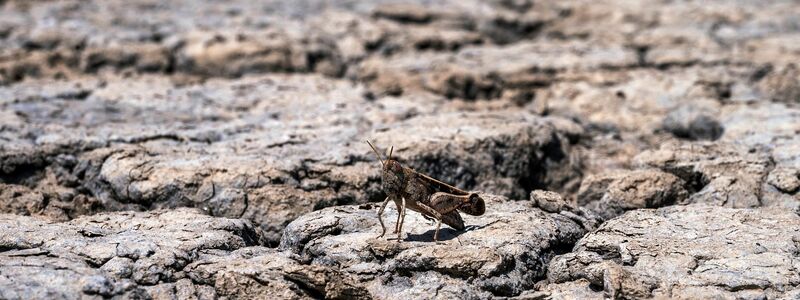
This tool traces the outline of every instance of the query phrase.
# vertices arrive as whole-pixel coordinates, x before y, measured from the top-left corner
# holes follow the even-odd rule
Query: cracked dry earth
[[[800,299],[800,22],[797,1],[528,1],[524,0],[366,1],[36,1],[0,0],[0,299],[317,299],[602,299]],[[488,206],[484,216],[464,216],[465,231],[443,227],[440,242],[432,242],[434,223],[411,211],[406,218],[404,242],[381,237],[376,203],[384,199],[378,161],[364,141],[369,139],[383,150],[394,145],[394,157],[410,167],[467,190],[480,191]],[[398,212],[391,204],[383,217],[391,229]]]

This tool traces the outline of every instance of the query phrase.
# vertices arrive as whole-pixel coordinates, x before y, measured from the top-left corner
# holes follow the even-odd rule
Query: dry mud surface
[[[205,299],[276,298],[299,299],[469,299],[680,298],[755,299],[800,298],[800,18],[797,1],[419,1],[34,1],[0,0],[0,299]],[[391,204],[384,216],[390,231],[381,239],[376,202],[383,200],[379,165],[367,139],[410,167],[467,190],[481,191],[488,208],[483,216],[465,216],[466,231],[443,228],[440,242],[432,242],[434,223],[413,212],[408,214],[401,243],[391,231],[398,210]]]

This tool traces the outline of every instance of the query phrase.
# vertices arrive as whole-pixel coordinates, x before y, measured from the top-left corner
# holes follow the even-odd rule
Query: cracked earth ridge
[[[266,229],[271,245],[276,245],[284,225],[303,213],[334,205],[361,203],[381,199],[377,160],[363,141],[369,138],[379,145],[394,145],[397,158],[417,170],[465,188],[494,192],[507,196],[524,197],[532,188],[557,187],[580,176],[574,165],[579,163],[568,156],[572,142],[563,128],[570,121],[515,112],[458,112],[443,100],[424,96],[409,104],[392,97],[373,101],[362,97],[360,88],[342,80],[331,80],[315,75],[271,75],[219,81],[179,88],[157,83],[155,76],[126,81],[107,81],[82,100],[65,99],[62,95],[76,88],[70,84],[54,87],[55,98],[45,100],[27,97],[35,92],[12,88],[4,90],[14,98],[2,104],[3,111],[15,117],[5,127],[9,143],[0,146],[3,184],[30,203],[9,206],[7,211],[47,216],[57,220],[66,220],[83,214],[113,210],[144,210],[187,206],[201,208],[213,215],[249,219]],[[129,95],[124,85],[149,85],[151,89]]]
[[[795,212],[775,209],[749,210],[700,205],[690,205],[632,212],[605,223],[595,232],[589,234],[576,244],[573,252],[554,258],[548,270],[548,281],[552,284],[545,289],[559,290],[565,281],[575,285],[554,294],[568,297],[573,293],[581,293],[594,286],[593,298],[611,297],[632,298],[666,297],[683,299],[696,298],[792,298],[798,296],[796,266],[798,232],[796,226],[800,219]]]

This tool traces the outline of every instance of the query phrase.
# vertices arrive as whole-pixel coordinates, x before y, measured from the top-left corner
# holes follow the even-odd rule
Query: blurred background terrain
[[[0,299],[108,297],[131,298],[467,298],[720,297],[725,298],[798,297],[800,247],[800,4],[796,1],[422,1],[30,1],[0,0],[0,234]],[[430,223],[417,216],[410,218],[412,233],[405,244],[377,240],[374,202],[383,200],[378,162],[365,142],[367,138],[384,150],[394,145],[394,156],[412,168],[465,189],[485,192],[489,201],[487,216],[464,219],[472,229],[439,243],[430,243]]]

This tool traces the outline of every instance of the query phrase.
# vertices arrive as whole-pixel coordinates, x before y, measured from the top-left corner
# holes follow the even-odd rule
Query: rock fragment
[[[572,203],[567,202],[560,194],[551,191],[535,190],[530,193],[530,200],[532,205],[545,211],[551,213],[558,213],[565,216],[581,225],[586,231],[591,231],[597,228],[604,220],[602,216],[586,208],[577,206]]]
[[[36,214],[42,211],[46,205],[45,197],[40,193],[31,190],[24,186],[4,184],[0,183],[0,212],[21,215],[31,215]]]
[[[800,189],[800,170],[796,169],[786,168],[777,168],[771,172],[767,178],[767,182],[776,188],[783,192],[791,194],[794,193]]]
[[[759,83],[759,88],[763,94],[768,95],[773,101],[788,103],[800,103],[800,67],[793,63],[784,66],[767,74]]]
[[[663,121],[662,126],[666,131],[670,132],[677,137],[692,140],[716,140],[722,136],[724,129],[718,120],[712,114],[699,111],[695,107],[682,106],[668,114]]]

